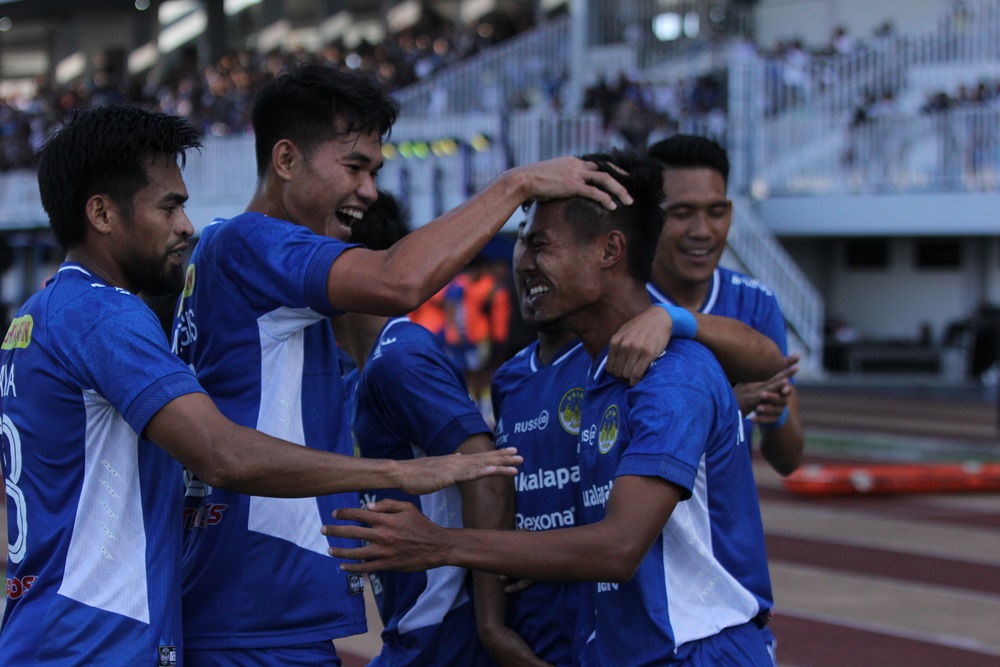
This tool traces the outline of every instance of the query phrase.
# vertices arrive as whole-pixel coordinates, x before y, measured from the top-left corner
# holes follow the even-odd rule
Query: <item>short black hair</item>
[[[662,168],[658,163],[633,151],[613,150],[608,153],[582,155],[581,159],[596,164],[599,171],[612,175],[628,192],[633,199],[633,204],[629,206],[619,205],[616,210],[610,211],[592,200],[581,197],[572,198],[566,202],[564,214],[580,239],[589,239],[617,228],[625,235],[627,268],[631,276],[644,283],[649,281],[658,240],[664,224],[662,181]]]
[[[87,200],[95,194],[106,194],[129,216],[132,212],[132,200],[137,192],[148,185],[147,166],[158,156],[180,157],[183,166],[186,151],[202,146],[197,132],[185,118],[123,105],[106,105],[77,113],[70,122],[50,136],[37,154],[39,189],[43,206],[49,217],[49,224],[64,251],[84,243],[87,225],[85,209]]]
[[[255,150],[258,178],[265,175],[271,163],[272,150],[277,142],[287,138],[308,156],[314,148],[339,136],[352,134],[377,132],[385,142],[398,115],[399,107],[376,82],[361,73],[340,71],[325,65],[302,64],[285,71],[266,84],[257,95],[252,112],[252,123],[255,135]]]
[[[362,220],[353,224],[351,231],[350,242],[359,243],[372,250],[386,250],[410,232],[409,222],[410,216],[408,209],[391,194],[385,191],[378,190],[378,198],[366,211]]]
[[[708,168],[717,172],[722,176],[724,183],[728,184],[728,177],[730,169],[730,164],[726,150],[715,140],[702,136],[682,134],[679,133],[653,144],[647,150],[647,155],[661,163],[666,168]]]

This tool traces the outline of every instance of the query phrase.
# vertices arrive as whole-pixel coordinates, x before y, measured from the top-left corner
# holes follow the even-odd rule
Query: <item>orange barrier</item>
[[[784,490],[801,495],[858,495],[883,494],[1000,491],[1000,463],[969,462],[965,463],[923,464],[807,464],[783,480]]]

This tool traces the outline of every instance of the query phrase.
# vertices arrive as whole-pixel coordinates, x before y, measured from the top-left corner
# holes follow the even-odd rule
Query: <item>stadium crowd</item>
[[[314,52],[301,48],[276,49],[265,53],[249,48],[226,53],[216,63],[202,69],[195,48],[182,49],[172,65],[162,70],[130,77],[98,56],[96,71],[70,84],[60,85],[39,77],[30,97],[13,96],[0,100],[0,171],[28,168],[34,164],[34,154],[51,131],[67,122],[76,111],[110,103],[120,103],[181,115],[203,135],[226,136],[250,131],[250,108],[257,91],[282,70],[295,63],[324,64],[339,70],[364,72],[390,92],[427,77],[445,67],[533,27],[533,16],[515,7],[508,11],[491,13],[470,26],[432,19],[388,35],[384,42],[373,44],[363,40],[350,48],[342,42],[331,43]]]

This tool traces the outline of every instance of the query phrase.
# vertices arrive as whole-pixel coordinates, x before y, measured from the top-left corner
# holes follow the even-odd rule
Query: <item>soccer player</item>
[[[732,201],[726,197],[729,161],[725,150],[714,140],[698,136],[678,134],[649,146],[648,154],[664,166],[664,193],[666,200],[666,221],[658,243],[649,290],[653,299],[698,311],[738,319],[769,337],[787,354],[785,322],[773,293],[764,285],[749,277],[718,266],[732,220]],[[745,421],[744,428],[749,436],[755,422],[761,428],[760,451],[772,467],[783,476],[791,474],[801,463],[804,439],[792,377],[797,370],[798,355],[786,358],[786,366],[767,381],[736,384],[735,389]]]
[[[404,317],[394,318],[349,312],[332,320],[338,343],[351,354],[357,367],[347,378],[347,386],[356,408],[350,413],[355,441],[361,456],[405,460],[440,454],[467,454],[494,450],[492,432],[471,397],[462,375],[448,359],[442,344],[430,331]],[[373,666],[435,667],[439,665],[488,666],[494,665],[478,640],[470,574],[464,568],[446,567],[423,572],[371,574],[371,580],[384,628],[381,652],[369,663]],[[389,490],[373,490],[363,495],[367,503],[391,497],[419,504],[424,514],[445,527],[503,528],[513,504],[513,489],[508,479],[496,478],[495,482],[462,484],[420,497]],[[351,240],[374,250],[386,250],[409,232],[405,216],[392,196],[383,192],[352,231]]]
[[[628,155],[614,154],[606,160],[628,175],[603,167],[627,185],[636,204],[608,214],[578,198],[539,204],[522,233],[524,248],[517,269],[538,323],[559,323],[578,337],[593,361],[582,396],[579,446],[581,526],[537,532],[523,531],[444,530],[423,519],[411,505],[385,500],[363,509],[338,509],[336,519],[364,522],[369,526],[325,526],[325,534],[369,541],[362,549],[332,549],[336,556],[367,559],[341,566],[351,572],[420,568],[450,564],[541,581],[580,580],[596,582],[583,588],[573,659],[582,665],[636,664],[771,665],[757,627],[770,612],[752,592],[752,580],[768,578],[759,508],[736,399],[720,366],[705,346],[675,337],[634,388],[605,373],[606,349],[616,329],[651,304],[645,288],[663,218],[659,205],[662,184],[658,164]]]
[[[497,370],[492,383],[498,446],[515,445],[526,460],[515,479],[518,530],[547,530],[577,525],[581,510],[579,505],[577,446],[583,390],[591,360],[581,342],[558,322],[538,323],[520,279],[515,286],[523,319],[538,326],[537,339]],[[506,617],[497,621],[492,631],[499,637],[488,645],[495,647],[494,656],[521,651],[521,660],[528,661],[512,630],[537,656],[554,665],[573,665],[570,647],[575,626],[579,584],[574,582],[511,584]],[[773,341],[729,318],[695,314],[697,325],[695,339],[711,348],[729,375],[740,379],[767,378],[782,364],[782,356]],[[624,334],[612,342],[609,359],[616,345],[636,349],[641,345],[652,345],[652,359],[662,352],[672,332],[672,322],[662,325],[663,310],[651,308],[644,324],[641,317],[626,326],[636,332],[641,322],[646,328],[645,334],[631,343]],[[524,250],[523,238],[519,237],[514,250],[515,265]],[[654,337],[667,333],[662,342]],[[677,314],[676,307],[667,309]]]
[[[306,446],[351,454],[348,426],[339,409],[344,393],[330,317],[346,311],[385,315],[404,314],[438,291],[476,254],[526,199],[584,195],[608,207],[630,203],[623,188],[591,164],[571,157],[509,170],[465,204],[411,233],[387,251],[372,251],[344,242],[377,196],[374,179],[382,164],[381,145],[396,117],[396,104],[364,76],[307,64],[277,77],[260,91],[252,112],[259,182],[245,213],[206,227],[194,252],[175,320],[173,346],[226,415],[237,422]],[[360,579],[340,571],[319,528],[335,506],[357,505],[357,498],[322,497],[306,500],[252,498],[192,481],[189,486],[184,578],[185,637],[190,665],[339,664],[330,639],[365,631]],[[391,485],[359,484],[351,488],[376,489]]]
[[[307,496],[382,485],[429,491],[491,471],[482,464],[510,465],[511,457],[469,464],[475,457],[453,457],[431,464],[360,460],[303,448],[237,425],[223,417],[191,372],[169,349],[161,324],[135,293],[174,294],[183,285],[182,257],[193,229],[182,207],[188,196],[177,161],[199,144],[195,130],[182,118],[125,107],[100,107],[83,112],[49,139],[37,157],[41,199],[66,259],[48,285],[18,310],[0,350],[0,402],[8,524],[7,601],[0,640],[3,665],[183,665],[180,591],[182,464],[211,485],[249,493]]]

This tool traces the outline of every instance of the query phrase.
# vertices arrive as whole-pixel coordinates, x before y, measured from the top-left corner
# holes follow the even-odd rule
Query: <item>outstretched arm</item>
[[[385,315],[396,315],[411,311],[433,295],[461,270],[517,210],[524,202],[581,196],[593,199],[611,210],[620,202],[627,205],[632,201],[625,188],[609,175],[598,171],[596,165],[568,156],[508,170],[473,198],[409,234],[386,251],[370,251],[359,247],[346,251],[331,266],[327,281],[327,293],[331,305],[339,310]]]
[[[631,579],[679,501],[680,488],[660,478],[627,475],[616,478],[610,494],[605,518],[595,524],[545,531],[512,531],[444,529],[429,521],[411,504],[386,499],[364,509],[341,509],[333,513],[336,519],[370,524],[366,526],[346,525],[324,525],[323,534],[369,541],[366,546],[354,549],[331,548],[330,553],[340,558],[366,560],[342,565],[345,571],[368,572],[384,570],[412,571],[447,565],[541,581],[600,581],[623,582]]]
[[[480,641],[500,667],[508,665],[519,665],[529,667],[544,667],[548,664],[539,659],[525,642],[506,625],[506,595],[503,589],[503,584],[496,575],[472,571],[476,622]],[[515,521],[515,498],[513,485],[508,478],[494,477],[459,484],[462,501],[463,525],[467,528],[505,530],[513,530]],[[494,450],[492,439],[483,433],[467,439],[458,449],[459,453],[466,455]]]
[[[697,328],[694,339],[709,348],[719,361],[731,383],[768,379],[783,367],[781,350],[771,339],[739,321],[732,318],[695,313]],[[616,377],[634,386],[645,373],[649,366],[666,348],[673,331],[673,320],[666,310],[658,306],[652,306],[627,322],[615,333],[610,342],[607,371]]]
[[[521,459],[508,449],[467,456],[428,457],[404,462],[344,456],[297,445],[233,423],[222,414],[206,394],[194,393],[178,397],[159,410],[148,422],[144,434],[210,485],[249,494],[282,497],[308,497],[376,488],[399,488],[413,494],[423,494],[460,482],[491,475],[513,476]]]

